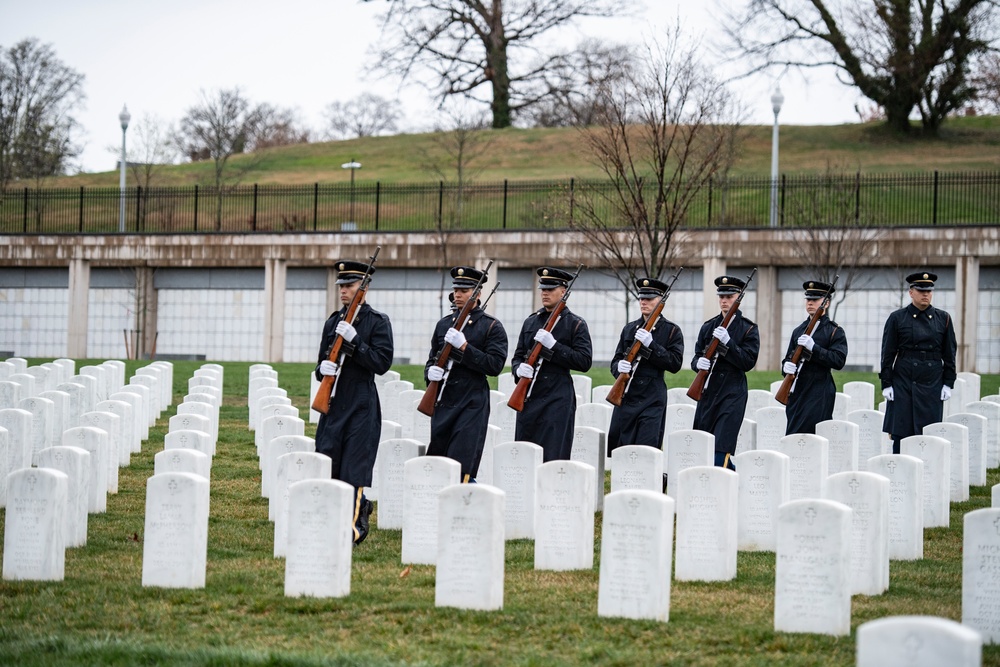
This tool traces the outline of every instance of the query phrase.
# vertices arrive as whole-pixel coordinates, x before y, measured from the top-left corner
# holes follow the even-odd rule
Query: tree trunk
[[[510,104],[510,81],[506,48],[507,44],[504,28],[502,5],[499,1],[494,0],[491,18],[491,29],[486,43],[487,55],[487,68],[486,77],[491,81],[493,97],[491,103],[492,121],[491,128],[500,129],[510,127],[512,123]]]

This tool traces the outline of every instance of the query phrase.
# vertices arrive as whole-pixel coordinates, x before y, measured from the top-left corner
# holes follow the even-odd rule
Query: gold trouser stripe
[[[729,465],[730,457],[731,456],[728,452],[725,457],[723,466],[721,467],[728,469]]]
[[[360,512],[360,505],[363,492],[363,487],[358,487],[354,511],[352,526],[355,541],[360,537],[360,533],[357,527],[357,523]]]
[[[465,484],[469,483],[469,480],[471,476],[470,474],[465,474],[463,478],[463,479],[462,483]]]

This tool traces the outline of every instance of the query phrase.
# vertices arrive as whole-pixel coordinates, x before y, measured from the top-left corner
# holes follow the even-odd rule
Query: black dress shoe
[[[357,524],[358,537],[354,540],[355,545],[358,545],[365,540],[369,532],[369,518],[373,511],[373,504],[370,500],[366,499],[360,508]]]

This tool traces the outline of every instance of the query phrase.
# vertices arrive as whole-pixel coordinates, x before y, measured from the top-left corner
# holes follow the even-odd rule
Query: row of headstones
[[[217,446],[220,408],[222,403],[224,382],[224,368],[217,364],[202,364],[188,380],[188,393],[168,420],[163,449],[154,456],[154,474],[147,479],[143,543],[142,586],[174,588],[203,588],[206,580],[211,468]]]
[[[161,361],[139,369],[128,384],[124,384],[124,363],[113,359],[89,368],[92,372],[73,375],[72,360],[61,360],[56,366],[69,373],[69,381],[19,400],[19,408],[0,409],[0,482],[4,483],[0,497],[6,506],[3,577],[7,579],[61,580],[64,576],[65,548],[86,546],[89,514],[106,512],[108,495],[118,493],[118,469],[129,465],[132,453],[138,453],[160,409],[171,401],[173,365]]]

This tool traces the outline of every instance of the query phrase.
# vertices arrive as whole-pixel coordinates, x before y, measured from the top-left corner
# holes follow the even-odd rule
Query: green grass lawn
[[[164,413],[130,466],[120,470],[119,493],[108,497],[108,513],[90,516],[88,546],[67,550],[65,582],[0,582],[0,665],[467,665],[854,665],[854,637],[775,633],[773,629],[774,554],[740,552],[737,579],[723,583],[673,582],[669,623],[597,618],[600,516],[596,517],[595,567],[585,572],[535,572],[532,541],[507,542],[504,605],[502,612],[476,612],[434,607],[434,567],[414,565],[406,576],[400,560],[401,532],[375,529],[365,543],[354,551],[351,596],[338,599],[288,599],[283,596],[283,560],[272,558],[273,525],[267,519],[267,499],[261,498],[254,435],[247,427],[246,389],[249,363],[226,363],[225,395],[212,474],[206,588],[195,591],[141,587],[145,481],[153,472],[153,455],[162,450],[167,421],[177,406]],[[958,620],[961,615],[962,515],[990,504],[990,486],[1000,482],[1000,471],[991,470],[985,487],[972,487],[970,501],[952,505],[951,527],[925,530],[925,558],[917,562],[892,562],[889,592],[877,597],[854,596],[851,627],[889,615],[926,614]],[[273,364],[293,403],[307,414],[310,364]],[[174,399],[186,394],[187,380],[201,362],[174,362]],[[751,388],[768,388],[777,373],[751,373]],[[983,664],[1000,666],[1000,647],[985,647]],[[983,395],[997,393],[1000,376],[983,376]],[[873,373],[841,373],[836,381],[875,380]],[[420,366],[395,369],[419,386]],[[669,386],[685,386],[694,374],[686,370],[668,381]],[[596,385],[610,381],[610,373],[602,368],[591,372]],[[139,364],[128,362],[128,377]]]

